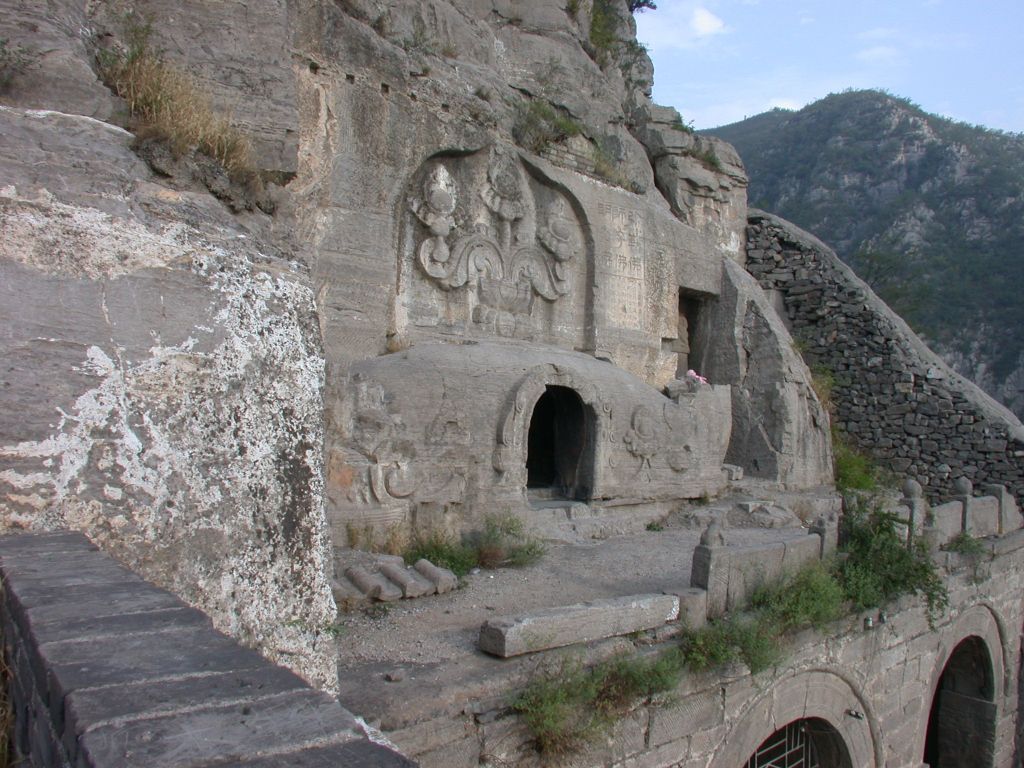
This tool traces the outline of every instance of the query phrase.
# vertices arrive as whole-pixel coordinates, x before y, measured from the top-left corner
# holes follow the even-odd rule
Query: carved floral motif
[[[580,226],[563,197],[552,190],[554,201],[546,206],[533,197],[517,155],[497,146],[490,151],[485,183],[478,193],[479,214],[471,231],[460,228],[455,215],[461,194],[471,206],[473,195],[466,196],[441,160],[430,168],[419,194],[409,199],[409,208],[427,231],[416,250],[416,263],[439,289],[449,291],[468,288],[475,296],[472,320],[504,336],[530,336],[534,326],[532,315],[536,297],[552,303],[571,292],[572,284],[570,263],[583,254],[583,239]]]

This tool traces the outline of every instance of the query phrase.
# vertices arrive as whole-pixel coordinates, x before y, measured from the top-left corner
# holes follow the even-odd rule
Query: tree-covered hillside
[[[959,370],[977,382],[1020,414],[1024,414],[1024,137],[958,123],[926,113],[911,102],[877,91],[851,91],[829,96],[799,111],[775,110],[709,132],[735,145],[750,172],[750,204],[785,217],[824,239]]]

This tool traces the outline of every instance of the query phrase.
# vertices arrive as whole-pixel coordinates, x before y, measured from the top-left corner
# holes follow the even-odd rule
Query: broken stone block
[[[695,587],[670,590],[666,592],[679,598],[679,619],[688,630],[695,630],[701,628],[707,623],[707,590]]]
[[[414,564],[415,570],[431,582],[434,586],[438,594],[444,594],[456,588],[458,584],[458,579],[452,571],[436,566],[425,559],[421,559]]]
[[[655,628],[679,617],[680,601],[676,595],[637,595],[596,601],[568,606],[545,609],[529,614],[491,619],[481,626],[478,644],[481,650],[503,658]]]
[[[385,602],[389,602],[401,599],[402,595],[401,589],[379,574],[372,573],[360,567],[349,567],[345,572],[346,577],[369,598]]]
[[[421,576],[414,570],[407,569],[404,565],[399,566],[391,562],[386,562],[380,565],[381,573],[400,587],[404,598],[414,598],[435,593],[436,588],[432,582]]]

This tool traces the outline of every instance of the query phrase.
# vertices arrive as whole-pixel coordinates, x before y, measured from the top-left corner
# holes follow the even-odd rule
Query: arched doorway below
[[[852,768],[852,763],[847,749],[840,735],[827,721],[817,718],[807,718],[794,721],[776,731],[764,741],[750,757],[743,768]]]
[[[932,768],[991,768],[994,760],[996,716],[995,690],[991,657],[984,641],[973,635],[957,645],[943,670],[932,702],[925,742],[923,761]]]
[[[534,406],[528,431],[527,476],[527,487],[532,497],[538,499],[556,499],[589,500],[593,484],[595,416],[592,409],[586,405],[575,391],[567,387],[549,385]]]

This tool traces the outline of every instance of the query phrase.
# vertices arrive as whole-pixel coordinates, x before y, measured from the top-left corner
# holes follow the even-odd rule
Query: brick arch
[[[975,638],[985,647],[992,668],[993,701],[1001,712],[1007,694],[1013,686],[1011,657],[1006,630],[997,612],[989,605],[982,603],[970,607],[957,617],[955,621],[939,630],[940,638],[936,660],[931,671],[926,702],[919,717],[916,739],[915,753],[920,756],[924,752],[932,703],[935,698],[942,675],[958,647],[966,641]]]
[[[769,690],[751,702],[734,722],[715,754],[710,768],[733,768],[744,765],[750,756],[768,737],[787,724],[800,719],[817,719],[825,722],[836,731],[856,768],[880,768],[883,764],[877,721],[868,703],[850,681],[835,671],[824,669],[808,669],[794,672],[776,681]]]

